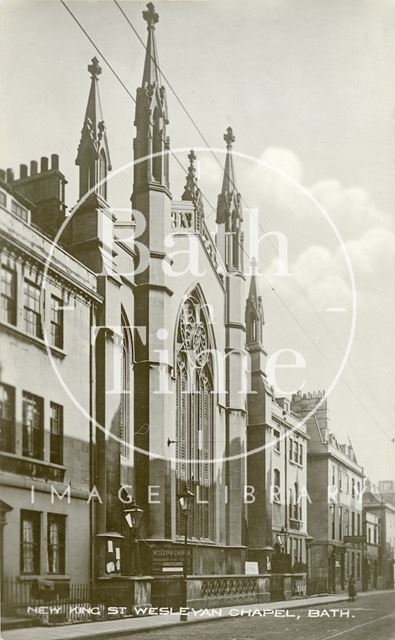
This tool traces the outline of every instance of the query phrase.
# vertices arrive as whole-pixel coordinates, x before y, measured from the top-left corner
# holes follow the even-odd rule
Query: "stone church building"
[[[292,488],[305,483],[307,438],[305,428],[297,424],[285,399],[276,399],[266,380],[262,303],[254,276],[246,278],[243,242],[243,211],[231,154],[236,139],[230,126],[225,133],[226,159],[217,202],[217,234],[213,238],[206,225],[203,198],[196,179],[195,155],[191,151],[184,190],[179,200],[172,191],[169,167],[169,116],[165,88],[159,71],[155,32],[158,16],[151,2],[144,13],[148,37],[142,80],[136,94],[133,181],[130,214],[119,219],[111,208],[111,139],[107,132],[99,98],[100,63],[95,57],[89,67],[90,89],[76,160],[79,171],[79,203],[67,217],[64,195],[66,179],[59,169],[58,157],[21,166],[19,179],[9,170],[0,175],[2,272],[1,328],[2,356],[7,361],[1,370],[2,551],[5,571],[10,576],[43,576],[81,582],[104,575],[155,574],[176,563],[184,541],[184,522],[177,497],[187,487],[195,494],[188,516],[189,574],[244,574],[247,558],[258,562],[261,574],[268,570],[267,557],[286,527],[288,542],[294,538],[295,562],[306,563],[306,507],[270,505],[268,487],[281,482],[281,493],[292,501]],[[139,550],[132,557],[130,532],[125,519],[132,497],[143,512],[135,539]],[[291,489],[283,483],[287,432],[294,426],[295,464],[288,476]],[[277,440],[281,439],[282,460],[276,464]],[[267,446],[263,455],[246,455],[248,451]],[[252,485],[258,500],[248,500],[248,485]],[[37,499],[32,504],[32,485]]]

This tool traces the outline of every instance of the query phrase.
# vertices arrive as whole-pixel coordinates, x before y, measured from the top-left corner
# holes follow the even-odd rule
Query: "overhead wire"
[[[59,0],[103,60],[114,76],[135,104],[136,100],[107,58],[64,0]],[[299,327],[332,369],[337,369],[323,352],[319,345],[305,328],[266,276],[262,274],[263,278],[267,281],[272,291],[277,297]],[[202,132],[177,93],[161,69],[156,60],[153,60],[161,75],[165,80],[178,101],[210,151],[223,171],[224,169],[215,153],[211,148]],[[387,437],[393,442],[394,441],[369,410],[356,395],[345,379],[341,377],[341,380],[356,400],[374,422]],[[120,5],[117,0],[113,0],[114,2],[141,43],[147,52],[146,46]],[[188,171],[177,157],[170,147],[167,140],[162,139],[166,147],[187,176]],[[308,301],[335,342],[337,346],[335,339],[319,314],[299,284],[297,283],[301,291]],[[202,190],[200,190],[202,197],[208,204],[214,213],[216,210]],[[241,249],[250,261],[251,258],[242,244],[237,241]],[[259,222],[260,229],[265,233],[264,229]],[[234,188],[237,189],[232,179],[231,179]]]

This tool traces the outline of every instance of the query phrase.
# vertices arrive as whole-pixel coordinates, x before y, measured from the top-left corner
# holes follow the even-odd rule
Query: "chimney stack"
[[[51,165],[49,168],[49,158],[45,156],[40,157],[40,167],[35,159],[30,162],[30,176],[28,168],[25,164],[20,164],[20,175],[19,179],[15,180],[15,186],[19,193],[26,198],[36,206],[32,211],[32,222],[51,237],[55,236],[65,217],[66,208],[65,201],[65,187],[66,181],[64,176],[59,170],[59,156],[56,154],[51,154]]]
[[[51,157],[51,170],[59,170],[59,158],[58,154],[52,154]]]

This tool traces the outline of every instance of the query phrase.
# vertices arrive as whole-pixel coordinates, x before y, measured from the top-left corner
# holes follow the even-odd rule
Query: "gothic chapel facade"
[[[68,397],[57,401],[61,407],[64,456],[55,464],[48,453],[46,466],[33,460],[40,506],[29,506],[29,483],[22,484],[17,474],[31,477],[31,465],[24,452],[23,466],[13,463],[19,447],[6,453],[7,466],[4,499],[10,510],[4,534],[5,546],[20,535],[19,510],[32,541],[47,511],[59,511],[68,578],[79,582],[111,572],[126,574],[133,572],[128,559],[128,532],[124,513],[131,495],[144,512],[138,534],[141,569],[147,576],[163,570],[156,560],[165,548],[169,557],[183,548],[184,524],[179,512],[178,494],[187,486],[195,496],[188,519],[188,535],[191,558],[188,571],[195,574],[243,574],[249,544],[258,559],[260,550],[273,544],[271,528],[264,527],[265,504],[253,512],[244,499],[248,464],[256,470],[252,475],[262,497],[268,481],[267,468],[252,456],[246,458],[247,446],[255,447],[270,440],[270,390],[265,380],[262,340],[263,312],[255,281],[247,283],[243,262],[243,213],[233,165],[232,149],[235,139],[230,126],[225,133],[226,159],[217,204],[217,235],[213,239],[207,227],[201,193],[197,183],[194,152],[190,153],[185,188],[180,200],[173,198],[169,168],[169,118],[166,93],[159,69],[155,35],[158,16],[151,2],[144,13],[148,36],[142,81],[136,96],[132,208],[127,219],[118,219],[111,209],[110,147],[99,98],[100,63],[94,58],[89,68],[91,84],[76,162],[79,168],[80,201],[68,222],[63,201],[47,199],[49,186],[66,184],[56,162],[51,170],[44,160],[40,173],[32,162],[31,176],[22,164],[20,179],[4,182],[5,193],[22,203],[29,215],[18,223],[26,237],[26,253],[29,243],[41,246],[67,221],[48,271],[50,278],[64,278],[58,297],[64,305],[62,345],[51,347],[61,376],[79,397],[78,412]],[[39,332],[29,337],[28,348],[48,372],[47,389],[59,382],[52,376]],[[43,501],[49,492],[48,473],[60,494],[69,483],[72,503]],[[67,309],[83,279],[86,284],[80,295],[83,312],[75,305],[74,334]],[[74,557],[72,550],[76,525],[87,540],[84,554]],[[41,537],[41,555],[32,573],[47,574],[43,561],[45,543]],[[254,399],[248,401],[248,370],[254,368]],[[123,544],[122,567],[116,553],[112,565],[105,554]],[[44,249],[37,268],[37,288],[49,248]],[[46,429],[45,398],[42,424],[36,414],[35,429]],[[68,469],[83,453],[85,462],[71,474]],[[131,242],[136,226],[143,220],[144,232]],[[187,268],[192,254],[197,258],[198,272]],[[6,316],[6,331],[13,332],[13,315]],[[46,445],[32,455],[46,460]],[[248,425],[255,430],[249,446],[247,437]],[[21,554],[27,553],[27,538],[21,541]],[[87,499],[93,487],[100,498]],[[248,539],[248,518],[254,522]],[[21,430],[30,431],[23,417]],[[34,321],[41,321],[36,307]],[[172,237],[171,250],[165,240]]]

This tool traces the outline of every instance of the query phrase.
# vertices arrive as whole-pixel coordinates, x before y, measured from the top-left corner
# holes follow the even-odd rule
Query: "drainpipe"
[[[92,344],[92,330],[95,326],[95,309],[93,303],[90,308],[89,337],[89,414],[90,418],[89,425],[89,490],[91,490],[95,483],[96,447],[95,445],[96,441],[96,431],[93,416],[95,404],[96,391],[95,368],[96,364],[95,359],[95,343]],[[95,579],[95,535],[96,531],[95,520],[96,511],[95,506],[95,500],[91,500],[89,506],[89,530],[90,540],[89,569],[90,581],[93,586]]]

